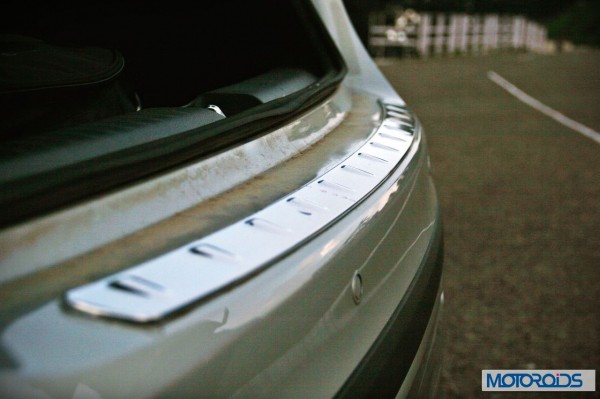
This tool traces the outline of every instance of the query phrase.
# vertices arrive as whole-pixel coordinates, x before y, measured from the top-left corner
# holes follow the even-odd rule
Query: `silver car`
[[[443,301],[441,219],[421,123],[378,70],[357,38],[340,0],[276,1],[148,4],[140,1],[100,4],[14,2],[15,13],[0,36],[0,98],[2,102],[0,166],[0,398],[280,397],[284,398],[435,397],[441,361],[437,327]]]

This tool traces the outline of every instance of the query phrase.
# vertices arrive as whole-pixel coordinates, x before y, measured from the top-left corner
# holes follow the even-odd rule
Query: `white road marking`
[[[521,101],[526,104],[548,116],[565,126],[595,141],[600,144],[600,133],[576,121],[569,118],[563,114],[547,106],[529,95],[493,71],[489,71],[487,75],[489,79],[507,91]]]

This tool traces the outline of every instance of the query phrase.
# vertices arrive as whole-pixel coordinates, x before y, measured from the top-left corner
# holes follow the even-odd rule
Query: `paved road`
[[[521,102],[487,78],[488,71],[494,71],[538,100],[596,131],[600,131],[600,51],[579,51],[575,53],[544,56],[525,54],[513,54],[421,60],[402,60],[382,63],[381,68],[391,82],[419,116],[427,132],[434,171],[444,214],[446,241],[445,295],[447,303],[443,324],[447,341],[442,385],[445,398],[488,397],[514,397],[483,394],[481,388],[481,369],[596,369],[600,369],[600,144],[571,130]],[[600,397],[598,393],[567,397]],[[546,393],[539,396],[544,398],[563,397]]]

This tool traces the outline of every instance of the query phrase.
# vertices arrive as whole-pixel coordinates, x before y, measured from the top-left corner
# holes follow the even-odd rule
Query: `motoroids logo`
[[[595,370],[482,370],[482,391],[595,391]]]

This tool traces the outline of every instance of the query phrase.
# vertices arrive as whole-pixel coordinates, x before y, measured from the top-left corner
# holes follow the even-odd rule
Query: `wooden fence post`
[[[417,51],[421,56],[426,57],[429,55],[429,49],[431,41],[430,35],[431,33],[431,18],[430,14],[422,14],[417,32]]]
[[[499,28],[498,32],[499,38],[499,43],[498,47],[501,49],[511,48],[513,27],[513,21],[512,17],[502,16],[499,20]]]
[[[465,14],[460,14],[462,15],[457,16],[458,20],[458,30],[457,34],[458,40],[458,47],[461,53],[466,53],[468,49],[467,35],[469,27],[469,16]]]
[[[535,26],[533,22],[527,22],[526,26],[525,43],[526,49],[530,51],[535,51]]]
[[[483,50],[486,54],[489,50],[498,48],[498,16],[490,14],[485,16],[484,21]]]
[[[497,15],[493,15],[490,17],[491,23],[490,48],[493,50],[499,49],[499,40],[500,36],[499,25],[499,16]]]
[[[470,50],[475,53],[479,52],[481,47],[482,39],[482,25],[480,16],[472,16],[470,19],[471,24],[470,35]]]
[[[457,46],[458,42],[458,29],[460,16],[457,14],[451,14],[449,20],[447,42],[446,47],[448,54],[453,55],[456,53]]]
[[[490,47],[490,37],[491,33],[490,22],[490,17],[491,16],[487,15],[483,17],[483,31],[482,44],[483,54],[487,53]]]
[[[445,15],[438,13],[435,18],[434,39],[434,51],[437,56],[443,53],[443,48],[445,41],[445,33],[446,29],[445,22]]]

